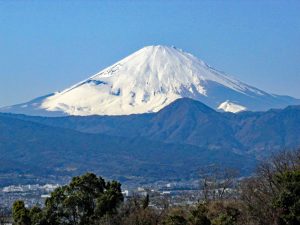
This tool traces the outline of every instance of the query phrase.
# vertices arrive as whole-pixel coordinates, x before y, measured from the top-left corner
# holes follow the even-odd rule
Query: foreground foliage
[[[24,203],[20,201],[15,202],[13,206],[13,217],[15,224],[26,225],[32,224],[51,225],[57,224],[74,225],[95,224],[93,223],[105,215],[111,215],[115,213],[118,205],[123,201],[123,196],[121,192],[121,184],[115,181],[111,182],[107,182],[102,178],[90,173],[88,173],[80,177],[74,177],[69,185],[64,186],[57,188],[45,202],[45,207],[42,209],[35,207],[29,210],[25,208]]]
[[[232,173],[221,180],[205,177],[202,193],[204,193],[203,199],[196,205],[192,206],[170,207],[163,201],[161,205],[154,207],[148,206],[151,201],[148,195],[144,198],[135,196],[124,202],[120,182],[107,182],[102,178],[90,173],[72,179],[70,184],[56,189],[46,201],[44,208],[34,207],[30,209],[26,208],[23,201],[16,201],[13,206],[13,217],[15,225],[112,225],[271,225],[300,225],[300,151],[280,153],[259,166],[254,177],[240,181],[236,196],[228,196],[216,194],[216,187],[224,192],[228,184],[232,185]]]

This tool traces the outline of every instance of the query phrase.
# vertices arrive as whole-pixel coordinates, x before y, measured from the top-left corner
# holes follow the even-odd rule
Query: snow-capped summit
[[[185,97],[201,101],[212,108],[226,111],[237,112],[247,110],[265,110],[271,108],[284,107],[291,104],[300,104],[299,100],[288,97],[272,95],[243,83],[224,74],[211,67],[191,54],[173,47],[159,46],[148,46],[143,48],[85,80],[73,86],[62,91],[32,101],[28,103],[7,107],[0,111],[4,111],[37,115],[55,115],[63,114],[76,115],[123,115],[156,112],[163,108],[177,99]]]

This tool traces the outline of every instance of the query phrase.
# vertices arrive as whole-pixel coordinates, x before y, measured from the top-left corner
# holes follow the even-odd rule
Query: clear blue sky
[[[0,106],[13,104],[29,100],[35,97],[63,89],[79,81],[84,79],[144,46],[157,44],[168,45],[174,45],[187,51],[202,59],[212,66],[229,74],[247,83],[272,93],[287,94],[300,98],[300,1],[264,1],[260,0],[238,1],[149,1],[62,1],[58,0],[40,1],[0,1]]]

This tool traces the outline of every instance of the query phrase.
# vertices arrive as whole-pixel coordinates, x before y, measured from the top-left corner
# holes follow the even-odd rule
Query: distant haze
[[[187,51],[204,60],[212,66],[225,72],[240,80],[256,87],[272,93],[289,95],[300,98],[299,86],[300,82],[300,17],[300,1],[217,1],[163,1],[50,1],[0,1],[0,106],[10,105],[26,101],[36,97],[66,88],[72,84],[84,79],[139,49],[148,45],[174,45]]]

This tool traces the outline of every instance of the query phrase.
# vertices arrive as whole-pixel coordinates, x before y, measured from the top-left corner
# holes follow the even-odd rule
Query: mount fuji
[[[189,98],[200,101],[214,109],[236,113],[242,111],[263,111],[272,108],[281,108],[291,105],[300,104],[300,100],[287,96],[282,96],[270,94],[232,78],[213,68],[191,54],[183,51],[174,47],[158,46],[148,46],[143,48],[85,80],[65,90],[37,98],[29,102],[12,106],[5,107],[0,109],[1,112],[19,113],[31,115],[50,116],[73,115],[87,116],[90,115],[121,115],[138,114],[156,112],[178,99],[183,98]]]

